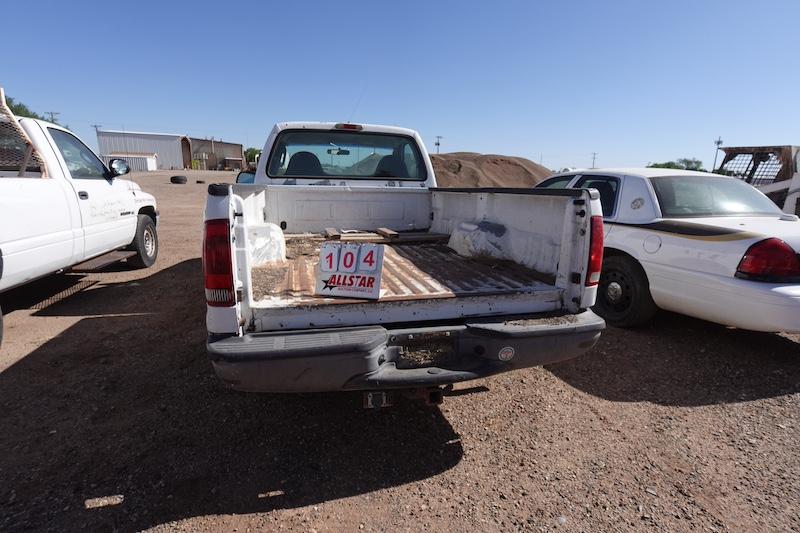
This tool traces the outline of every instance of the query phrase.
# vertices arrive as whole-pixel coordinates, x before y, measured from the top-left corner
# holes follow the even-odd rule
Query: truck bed
[[[420,242],[416,243],[387,244],[385,250],[380,302],[396,302],[483,296],[492,296],[549,291],[557,292],[554,278],[513,262],[491,258],[461,257],[442,242]],[[358,299],[321,297],[314,295],[315,271],[319,258],[319,249],[325,239],[321,236],[287,236],[286,262],[255,268],[251,270],[254,304],[258,307],[310,307],[374,302]]]

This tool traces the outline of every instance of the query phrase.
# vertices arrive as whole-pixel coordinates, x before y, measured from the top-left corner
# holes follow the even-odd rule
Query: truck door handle
[[[87,192],[85,191],[79,191],[78,194],[79,199],[85,200],[89,198],[89,196]]]

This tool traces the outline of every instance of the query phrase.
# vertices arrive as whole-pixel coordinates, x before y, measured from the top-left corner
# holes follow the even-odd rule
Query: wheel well
[[[615,248],[605,247],[603,252],[605,257],[618,256],[625,256],[635,261],[635,258],[629,254],[621,250]]]
[[[152,220],[154,225],[157,225],[157,220],[156,211],[154,207],[150,206],[146,206],[141,208],[138,212],[139,215],[145,215],[149,216]]]
[[[641,272],[644,276],[649,286],[649,279],[646,272],[639,261],[634,257],[630,254],[621,250],[615,248],[605,247],[604,250],[604,257],[613,257],[611,256],[623,257],[631,261]]]

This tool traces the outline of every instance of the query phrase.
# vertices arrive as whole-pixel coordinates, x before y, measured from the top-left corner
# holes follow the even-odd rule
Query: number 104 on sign
[[[384,246],[370,243],[359,244],[353,243],[340,243],[326,242],[321,247],[318,267],[316,273],[316,281],[315,294],[322,296],[334,296],[373,299],[378,299],[380,295],[380,283],[382,270]]]

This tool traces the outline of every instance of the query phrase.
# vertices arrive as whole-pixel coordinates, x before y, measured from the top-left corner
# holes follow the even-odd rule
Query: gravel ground
[[[0,366],[0,530],[132,530],[241,531],[263,529],[318,531],[518,530],[611,531],[625,530],[800,531],[800,337],[744,332],[664,312],[653,326],[635,330],[608,329],[593,352],[570,362],[512,373],[458,387],[438,409],[405,402],[382,412],[363,411],[359,394],[263,395],[228,392],[219,386],[204,352],[204,308],[199,251],[205,186],[194,181],[231,179],[231,174],[190,172],[188,185],[171,185],[163,172],[135,178],[157,196],[162,216],[159,260],[151,270],[130,271],[118,264],[98,274],[55,276],[1,297],[0,303],[7,314]]]

